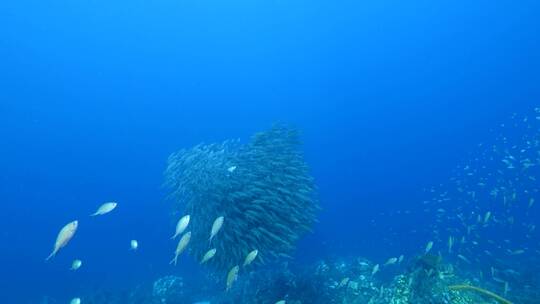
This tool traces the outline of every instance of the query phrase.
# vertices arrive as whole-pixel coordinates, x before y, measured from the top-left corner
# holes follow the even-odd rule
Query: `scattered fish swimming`
[[[77,259],[73,261],[70,270],[73,270],[74,271],[79,269],[82,265],[82,261],[79,259]]]
[[[175,255],[173,259],[171,260],[170,264],[174,264],[176,266],[179,255],[185,250],[191,238],[191,231],[188,231],[182,236],[178,243],[177,247],[175,251]]]
[[[212,258],[213,258],[216,253],[216,248],[212,248],[207,251],[203,257],[200,262],[200,264],[204,264],[205,263]]]
[[[90,216],[94,216],[103,215],[108,213],[112,211],[116,208],[118,204],[115,202],[108,202],[103,204],[97,209],[97,211],[96,212],[90,215]]]
[[[237,264],[236,266],[232,267],[228,273],[227,275],[226,284],[226,291],[230,290],[230,287],[231,289],[233,283],[237,280],[238,277],[239,267]]]
[[[243,266],[244,267],[252,263],[255,258],[256,258],[258,254],[258,250],[256,249],[247,254],[244,261]]]
[[[426,246],[425,251],[424,253],[426,254],[430,252],[433,246],[433,241],[429,241]]]
[[[385,262],[383,266],[386,266],[395,264],[398,260],[399,259],[395,257],[391,257],[393,258],[390,258]]]
[[[183,233],[188,226],[190,221],[190,215],[183,215],[185,216],[181,217],[177,223],[175,233],[171,238],[171,239],[175,239],[175,238]]]
[[[223,225],[224,221],[224,217],[222,216],[218,216],[214,221],[212,225],[209,241],[210,243],[212,240],[217,234],[221,229]]]
[[[60,249],[66,246],[71,239],[72,239],[76,232],[78,227],[78,221],[76,220],[65,225],[60,231],[57,236],[54,247],[52,253],[45,259],[48,260],[55,256]]]
[[[371,274],[374,275],[378,272],[380,267],[379,264],[375,264],[372,269],[372,270]]]

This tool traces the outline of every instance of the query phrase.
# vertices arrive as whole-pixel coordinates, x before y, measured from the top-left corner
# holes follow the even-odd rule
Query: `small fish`
[[[81,299],[79,298],[73,298],[70,302],[70,304],[79,304],[81,303]]]
[[[454,241],[454,238],[451,236],[449,236],[448,243],[448,252],[451,253],[452,253],[452,249]]]
[[[457,257],[465,262],[469,264],[471,264],[471,261],[464,256],[460,254],[458,254]]]
[[[115,209],[117,207],[117,203],[115,202],[107,202],[100,206],[96,212],[90,215],[90,216],[94,216],[103,215],[108,213]]]
[[[203,264],[212,258],[213,258],[217,250],[215,249],[217,248],[213,248],[209,250],[208,250],[204,255],[200,262],[200,264]]]
[[[190,215],[186,215],[179,219],[179,221],[177,222],[175,234],[171,237],[171,239],[175,239],[178,235],[182,234],[188,226],[190,221]]]
[[[378,272],[380,267],[379,264],[378,264],[374,265],[374,266],[372,270],[372,273],[370,274],[374,275]]]
[[[491,212],[489,211],[488,210],[485,214],[484,219],[484,224],[487,224],[491,216]]]
[[[511,255],[519,255],[525,253],[525,250],[523,249],[517,249],[519,250],[509,251],[510,256]]]
[[[55,256],[58,251],[62,248],[67,245],[67,243],[71,240],[75,233],[77,229],[78,225],[78,221],[76,220],[65,225],[60,231],[57,236],[54,247],[52,253],[45,259],[48,260]]]
[[[433,246],[433,241],[431,241],[427,243],[425,250],[425,254],[429,253]]]
[[[79,269],[82,265],[82,261],[79,259],[77,259],[73,261],[70,270],[73,270],[74,271]]]
[[[178,256],[184,251],[188,244],[190,240],[191,236],[191,231],[190,231],[185,234],[182,237],[179,241],[175,252],[175,257],[171,260],[170,264],[174,264],[175,265],[177,264]]]
[[[130,243],[130,250],[137,250],[139,245],[137,240],[131,240]]]
[[[238,167],[234,166],[232,166],[227,169],[229,173],[233,173],[236,169]]]
[[[253,262],[253,260],[257,257],[258,253],[258,250],[256,249],[247,254],[244,261],[243,266],[244,267],[248,265]]]
[[[394,264],[398,261],[398,258],[397,258],[394,257],[390,258],[385,262],[383,266],[386,266]]]
[[[403,259],[404,259],[404,255],[400,255],[398,259],[398,263],[402,263]]]
[[[211,230],[209,241],[211,242],[212,240],[215,236],[220,230],[221,229],[224,222],[224,218],[222,215],[214,220]]]
[[[496,282],[504,284],[506,281],[498,277],[492,277],[492,279]]]
[[[286,301],[284,300],[280,300],[275,303],[276,304],[286,304]]]
[[[226,291],[227,291],[231,288],[233,283],[237,280],[238,276],[239,267],[237,264],[236,266],[232,267],[228,273],[226,281]]]
[[[338,287],[342,287],[346,286],[350,279],[349,277],[345,277],[345,279],[344,277],[338,285]]]

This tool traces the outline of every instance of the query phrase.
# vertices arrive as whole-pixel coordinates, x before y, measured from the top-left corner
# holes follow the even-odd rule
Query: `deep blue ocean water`
[[[253,133],[269,128],[275,122],[283,122],[301,129],[305,154],[319,189],[322,209],[313,233],[301,240],[295,255],[299,262],[334,256],[360,256],[383,259],[391,252],[411,255],[422,250],[430,237],[427,228],[431,220],[422,211],[423,189],[446,182],[455,167],[464,162],[480,143],[493,138],[492,130],[509,119],[512,113],[525,113],[540,105],[540,4],[536,1],[412,1],[191,1],[55,1],[0,1],[0,298],[2,303],[36,303],[45,295],[66,300],[94,289],[123,290],[170,273],[187,275],[198,268],[189,259],[176,269],[168,264],[175,246],[168,239],[174,227],[162,182],[167,156],[178,149],[233,138],[246,142]],[[44,263],[60,227],[77,218],[81,223],[75,239],[52,261]],[[88,217],[101,203],[111,200],[120,202],[114,215],[93,219]],[[83,258],[85,265],[78,274],[66,270],[75,256]],[[139,239],[140,247],[136,254],[129,252],[129,239]],[[412,211],[406,216],[399,209]]]

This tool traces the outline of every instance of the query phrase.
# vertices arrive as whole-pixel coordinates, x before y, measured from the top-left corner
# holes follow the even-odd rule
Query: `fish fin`
[[[170,262],[169,264],[174,264],[175,267],[177,264],[177,262],[178,256],[175,256]]]

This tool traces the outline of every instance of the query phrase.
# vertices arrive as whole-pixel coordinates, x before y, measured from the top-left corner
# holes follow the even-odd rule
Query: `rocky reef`
[[[231,289],[226,291],[221,278],[213,272],[208,272],[206,276],[196,281],[192,278],[168,275],[135,287],[131,290],[122,292],[102,291],[82,296],[83,303],[100,304],[229,304],[237,303],[256,304],[274,304],[280,301],[290,304],[456,304],[507,304],[511,303],[530,304],[538,303],[540,292],[534,282],[517,285],[506,294],[504,289],[478,277],[472,275],[470,269],[461,269],[435,255],[421,255],[396,264],[384,266],[377,272],[373,271],[375,263],[360,257],[326,259],[303,265],[284,263],[270,267],[260,267],[254,270],[243,271]],[[60,303],[51,300],[43,303]]]

